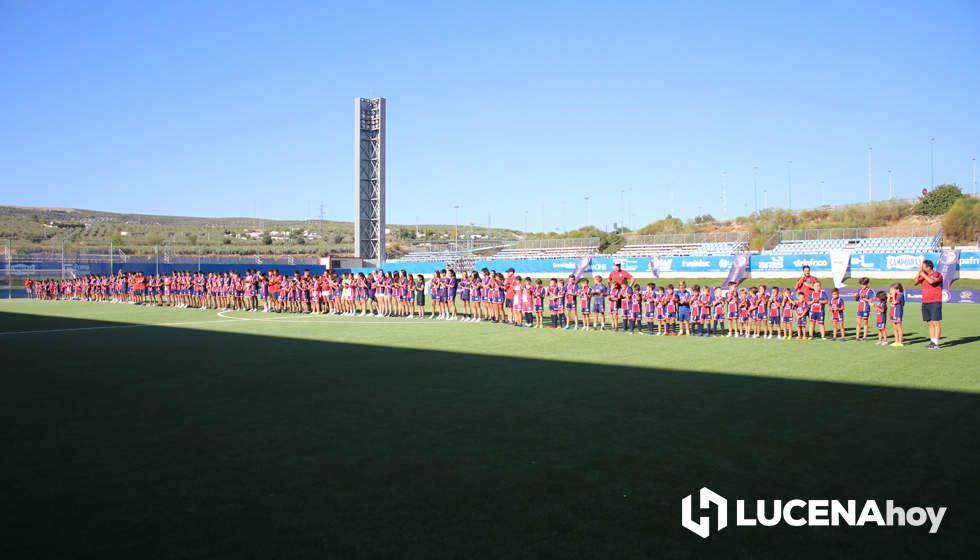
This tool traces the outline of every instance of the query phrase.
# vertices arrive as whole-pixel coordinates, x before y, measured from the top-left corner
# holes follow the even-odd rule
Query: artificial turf
[[[2,557],[400,557],[681,557],[717,555],[761,557],[840,556],[976,557],[980,462],[980,376],[979,306],[946,305],[944,349],[927,352],[917,305],[908,305],[904,349],[849,342],[667,338],[604,332],[571,332],[412,319],[333,318],[150,308],[122,305],[14,300],[0,302],[0,404],[6,538],[0,541]],[[680,526],[680,500],[703,485],[731,498],[895,499],[898,505],[950,507],[937,535],[921,528],[732,528],[703,540]]]

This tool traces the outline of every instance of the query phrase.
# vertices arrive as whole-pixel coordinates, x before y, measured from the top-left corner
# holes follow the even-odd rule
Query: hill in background
[[[83,209],[0,206],[0,244],[9,244],[14,254],[60,252],[63,239],[69,254],[107,254],[110,247],[135,255],[153,254],[157,250],[174,254],[248,255],[257,254],[328,255],[345,255],[353,252],[353,223],[327,220],[273,220],[245,217],[191,217],[107,212]],[[388,224],[388,250],[394,255],[406,252],[411,241],[449,242],[453,236],[454,225],[398,225]],[[469,238],[514,240],[518,235],[509,229],[466,227],[459,228],[459,236]]]
[[[110,247],[132,255],[150,255],[158,251],[175,255],[345,255],[353,252],[353,224],[349,222],[310,220],[271,220],[243,217],[191,217],[117,213],[89,210],[0,206],[0,244],[9,245],[14,254],[59,253],[64,242],[66,254],[107,254]],[[599,237],[601,252],[616,252],[626,241],[624,234],[721,233],[739,232],[748,235],[752,251],[770,248],[779,241],[780,232],[791,230],[821,230],[837,228],[895,227],[897,231],[936,231],[943,226],[946,244],[976,244],[980,239],[980,198],[963,194],[956,185],[940,185],[918,200],[895,200],[791,211],[774,207],[730,220],[719,220],[707,214],[684,221],[669,214],[633,232],[623,228],[607,232],[591,225],[568,232],[524,233],[507,229],[461,226],[458,230],[459,240],[485,246],[527,238],[533,239]],[[424,242],[428,250],[436,250],[453,242],[454,225],[388,225],[387,247],[391,258],[408,252],[412,243]],[[852,231],[854,237],[862,237],[868,232]],[[922,233],[897,233],[893,235],[926,235]]]

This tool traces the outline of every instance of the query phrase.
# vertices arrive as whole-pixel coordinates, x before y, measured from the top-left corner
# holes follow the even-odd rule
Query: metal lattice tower
[[[355,256],[371,262],[377,266],[383,265],[385,257],[385,98],[355,98],[355,232],[354,236]]]

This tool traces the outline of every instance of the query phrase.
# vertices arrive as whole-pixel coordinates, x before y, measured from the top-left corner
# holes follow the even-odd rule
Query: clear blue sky
[[[303,219],[316,215],[322,201],[328,218],[350,220],[353,212],[353,97],[382,95],[388,99],[388,217],[390,223],[453,222],[453,203],[461,204],[460,221],[523,228],[526,209],[530,229],[575,228],[586,222],[585,195],[591,195],[592,222],[605,227],[620,219],[620,190],[628,187],[626,221],[636,227],[671,212],[686,218],[702,212],[724,217],[720,186],[727,175],[729,217],[753,210],[753,166],[758,166],[759,205],[787,206],[787,160],[792,160],[793,207],[867,200],[867,147],[873,147],[873,197],[887,198],[887,169],[893,169],[895,196],[911,197],[930,182],[930,138],[935,137],[935,182],[955,182],[970,190],[971,157],[980,154],[980,1],[950,2],[621,3],[527,2],[270,3],[220,2],[3,2],[0,12],[0,204],[78,207],[144,213]]]

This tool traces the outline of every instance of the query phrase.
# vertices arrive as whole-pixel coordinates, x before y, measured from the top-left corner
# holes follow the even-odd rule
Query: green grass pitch
[[[153,308],[120,305],[0,301],[0,398],[5,538],[0,543],[3,558],[330,558],[464,558],[801,557],[977,557],[976,519],[980,518],[980,306],[946,305],[944,349],[927,352],[917,304],[906,309],[906,348],[881,348],[870,343],[649,337],[607,332],[570,332],[424,320],[310,317]],[[704,540],[680,527],[681,498],[704,486],[732,498],[894,499],[901,506],[949,506],[939,533],[930,536],[926,528],[728,528]]]

